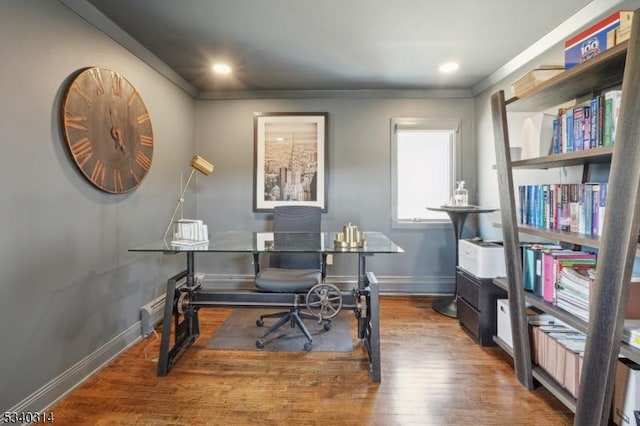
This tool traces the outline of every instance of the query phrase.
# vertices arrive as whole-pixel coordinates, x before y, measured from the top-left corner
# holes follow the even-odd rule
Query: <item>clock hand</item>
[[[112,124],[111,133],[112,138],[116,141],[116,148],[123,152],[126,152],[126,147],[123,141],[121,129],[117,125],[118,123],[117,110],[111,106],[109,108],[111,124]]]
[[[114,138],[117,143],[116,148],[126,154],[126,146],[124,143],[121,130],[118,128],[113,128],[111,133],[113,138]]]

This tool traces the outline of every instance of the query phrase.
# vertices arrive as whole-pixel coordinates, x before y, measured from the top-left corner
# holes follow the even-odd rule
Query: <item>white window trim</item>
[[[450,189],[452,195],[453,193],[455,182],[463,179],[461,155],[461,137],[460,133],[461,123],[461,118],[446,118],[404,117],[391,119],[391,210],[392,214],[391,221],[391,229],[424,229],[428,228],[435,229],[447,228],[452,226],[450,219],[447,217],[440,219],[424,219],[416,221],[410,220],[401,220],[397,219],[397,136],[397,127],[435,130],[453,130],[453,139],[451,144],[453,163],[454,161],[451,178],[452,186]]]

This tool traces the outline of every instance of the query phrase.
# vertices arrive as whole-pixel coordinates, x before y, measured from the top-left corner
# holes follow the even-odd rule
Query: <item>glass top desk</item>
[[[328,254],[353,254],[358,256],[357,287],[351,291],[341,291],[342,309],[353,310],[358,322],[358,336],[367,350],[372,381],[380,383],[380,360],[378,283],[374,273],[366,271],[366,258],[378,254],[404,253],[403,250],[381,232],[364,232],[365,243],[362,247],[344,248],[334,246],[334,239],[338,232],[307,233],[299,232],[276,232],[225,231],[209,233],[209,243],[194,245],[174,245],[169,241],[164,240],[128,249],[133,252],[149,252],[169,254],[185,253],[186,257],[186,269],[168,279],[162,331],[171,330],[171,319],[175,320],[174,335],[174,346],[169,349],[170,333],[162,332],[157,374],[164,377],[174,365],[180,353],[194,342],[199,335],[198,309],[205,307],[238,307],[257,306],[287,308],[293,307],[294,297],[288,293],[268,293],[257,291],[217,291],[213,289],[203,289],[195,280],[195,254],[210,253],[245,253],[253,255],[255,272],[259,272],[259,257],[262,253],[285,252],[320,253],[325,261]]]

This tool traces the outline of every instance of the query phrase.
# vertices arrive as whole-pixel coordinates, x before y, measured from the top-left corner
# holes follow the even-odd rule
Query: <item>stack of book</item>
[[[172,245],[183,245],[187,246],[192,245],[199,245],[208,243],[208,230],[207,225],[204,224],[202,220],[189,220],[184,219],[174,222],[174,229],[173,238],[171,242]]]
[[[558,65],[541,65],[521,77],[512,84],[511,88],[513,97],[519,97],[539,84],[559,74],[564,71],[564,66]]]
[[[523,285],[525,290],[529,290],[549,303],[556,304],[558,299],[557,292],[562,277],[561,273],[565,268],[570,267],[577,269],[584,269],[595,268],[596,264],[596,257],[595,253],[565,249],[561,246],[550,244],[529,244],[523,246],[522,253],[523,265],[522,269],[523,273]]]
[[[589,306],[592,282],[595,276],[595,270],[590,268],[578,268],[574,266],[561,268],[560,279],[556,291],[556,305],[561,308],[582,319],[588,322],[589,316]]]
[[[578,184],[551,184],[523,185],[519,186],[518,200],[519,212],[519,220],[521,224],[534,226],[546,229],[575,232],[592,236],[601,236],[606,207],[608,183],[587,182]]]
[[[601,147],[612,146],[615,142],[616,128],[619,116],[621,94],[621,90],[615,89],[594,97],[583,104],[559,109],[557,117],[553,122],[553,137],[552,150],[554,154],[567,153]]]
[[[586,341],[586,335],[561,323],[531,327],[532,345],[532,362],[541,367],[573,396],[577,396],[578,391]]]

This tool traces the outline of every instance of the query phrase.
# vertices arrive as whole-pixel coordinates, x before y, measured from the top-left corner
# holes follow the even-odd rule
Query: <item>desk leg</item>
[[[367,307],[370,306],[369,301],[369,292],[366,273],[366,255],[360,253],[359,257],[357,282],[358,296],[364,296],[367,303]],[[365,339],[367,332],[369,314],[368,309],[364,316],[363,314],[358,315],[358,339]]]
[[[175,363],[179,354],[196,340],[199,335],[199,325],[197,312],[197,308],[190,305],[182,315],[184,319],[180,320],[181,315],[176,310],[176,303],[180,295],[184,291],[191,291],[191,289],[176,291],[177,282],[188,276],[188,272],[186,270],[170,278],[167,282],[167,288],[159,356],[157,372],[157,376],[166,376]],[[172,316],[175,318],[174,333],[174,345],[170,349],[171,323]]]
[[[377,383],[381,382],[380,336],[379,298],[378,296],[379,290],[377,279],[373,273],[369,272],[366,276],[367,289],[359,290],[366,295],[367,305],[367,312],[365,318],[358,318],[358,322],[359,334],[362,334],[363,343],[368,354],[369,360],[369,369],[372,382]]]

